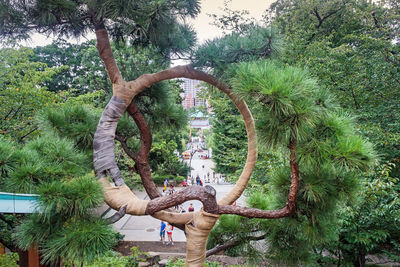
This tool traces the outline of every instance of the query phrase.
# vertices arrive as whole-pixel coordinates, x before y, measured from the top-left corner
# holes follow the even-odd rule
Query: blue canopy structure
[[[39,197],[39,195],[35,194],[24,194],[10,193],[0,192],[0,213],[34,213],[35,211],[35,207],[37,206],[37,202]]]

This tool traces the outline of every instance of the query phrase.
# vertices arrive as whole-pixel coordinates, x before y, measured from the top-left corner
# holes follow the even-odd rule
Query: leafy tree
[[[44,106],[52,105],[57,102],[62,100],[62,95],[58,95],[48,91],[44,84],[49,80],[57,73],[62,70],[62,67],[47,67],[45,63],[33,62],[28,59],[34,52],[28,48],[21,48],[17,50],[5,48],[0,50],[0,70],[2,74],[0,78],[0,88],[1,92],[0,105],[0,133],[13,139],[19,142],[24,140],[28,136],[34,132],[38,127],[33,118],[36,110]]]
[[[246,156],[246,151],[242,150],[246,143],[244,125],[240,123],[240,115],[239,113],[228,99],[224,98],[221,93],[214,93],[210,99],[210,104],[213,108],[214,116],[212,120],[212,126],[213,130],[212,134],[213,154],[213,160],[216,164],[216,172],[225,174],[226,175],[235,174],[237,170],[241,169],[242,163]]]
[[[169,141],[163,140],[160,142],[154,142],[151,150],[149,156],[149,160],[150,158],[149,164],[152,170],[156,172],[161,170],[162,174],[170,174],[175,175],[186,176],[189,170],[186,164],[182,163],[174,153],[177,149],[177,145],[173,140]]]
[[[357,205],[342,208],[339,213],[342,224],[338,241],[331,249],[339,258],[342,257],[345,264],[350,263],[356,266],[365,266],[366,262],[366,255],[373,253],[383,253],[391,258],[398,259],[399,237],[399,232],[398,225],[396,221],[399,216],[399,199],[398,195],[399,185],[398,178],[393,178],[389,176],[393,163],[379,166],[376,173],[366,181],[360,193]]]
[[[308,68],[339,100],[340,105],[358,116],[357,120],[360,125],[360,130],[374,142],[385,160],[396,162],[399,155],[397,144],[398,136],[397,114],[398,106],[396,102],[398,90],[394,89],[399,87],[398,78],[399,69],[398,52],[399,48],[397,44],[393,42],[399,23],[396,13],[395,4],[390,1],[373,3],[366,1],[308,1],[277,1],[269,8],[274,18],[274,24],[286,35],[287,47],[281,59],[289,63],[297,63]]]

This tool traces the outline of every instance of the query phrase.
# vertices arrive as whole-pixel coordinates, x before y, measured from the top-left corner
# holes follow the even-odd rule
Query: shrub
[[[19,266],[17,262],[18,262],[19,259],[19,255],[16,253],[9,253],[1,255],[0,256],[0,267],[17,267]]]

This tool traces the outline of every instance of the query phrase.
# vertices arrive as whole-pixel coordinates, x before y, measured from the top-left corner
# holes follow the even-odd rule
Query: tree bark
[[[144,187],[150,199],[153,199],[161,196],[153,180],[148,160],[148,158],[152,143],[152,137],[150,128],[140,110],[134,101],[132,101],[127,110],[128,112],[135,122],[140,132],[141,145],[138,152],[131,157],[135,161],[137,169],[142,181]]]
[[[222,244],[218,245],[211,249],[207,250],[206,255],[206,257],[208,257],[217,253],[221,251],[225,251],[225,250],[236,246],[243,242],[243,240],[232,240]],[[247,236],[245,239],[245,241],[256,241],[260,240],[265,239],[266,235],[265,233],[264,235],[258,236]]]

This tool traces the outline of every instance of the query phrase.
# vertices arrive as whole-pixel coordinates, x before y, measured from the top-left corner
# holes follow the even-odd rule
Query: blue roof
[[[35,209],[39,195],[33,194],[24,194],[10,193],[0,192],[0,213],[31,213],[35,212]]]

